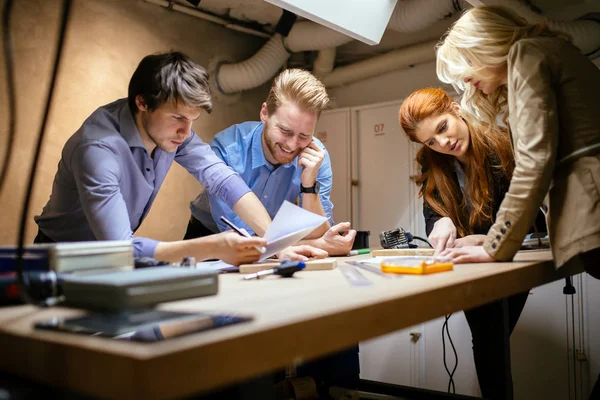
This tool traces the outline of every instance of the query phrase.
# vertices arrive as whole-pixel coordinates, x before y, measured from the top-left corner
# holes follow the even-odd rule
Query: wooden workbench
[[[518,262],[456,265],[454,271],[425,276],[404,276],[399,279],[386,279],[365,271],[361,273],[374,283],[365,287],[351,286],[339,270],[299,272],[291,279],[273,278],[259,281],[242,281],[239,274],[220,275],[220,293],[215,296],[165,304],[160,308],[184,311],[218,311],[251,314],[255,319],[251,322],[149,344],[117,341],[96,337],[36,330],[32,327],[34,322],[47,320],[54,316],[66,317],[81,315],[82,311],[62,308],[38,309],[32,306],[19,306],[0,309],[0,370],[23,376],[33,380],[105,398],[172,398],[205,391],[244,380],[299,361],[307,360],[346,348],[358,342],[517,293],[583,271],[574,269],[555,271],[549,250],[523,252],[517,255]]]

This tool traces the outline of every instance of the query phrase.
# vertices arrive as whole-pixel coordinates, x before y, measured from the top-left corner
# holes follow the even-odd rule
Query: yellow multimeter
[[[437,257],[413,256],[406,256],[404,257],[394,257],[383,259],[381,262],[381,268],[382,272],[400,274],[412,274],[421,275],[447,271],[453,270],[453,262],[446,258]]]

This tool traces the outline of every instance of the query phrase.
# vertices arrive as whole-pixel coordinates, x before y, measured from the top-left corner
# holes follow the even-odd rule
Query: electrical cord
[[[434,248],[428,240],[418,236],[414,235],[413,234],[413,239],[418,240],[419,240],[426,243],[432,248]]]
[[[71,4],[71,0],[63,0],[63,7],[57,47],[55,59],[41,126],[38,135],[28,182],[21,216],[16,257],[16,269],[18,282],[20,287],[21,295],[26,302],[32,304],[36,304],[32,298],[30,293],[29,286],[24,277],[24,246],[28,213],[32,195],[34,182],[38,164],[40,152],[44,137],[49,113],[61,59]],[[11,41],[10,32],[8,29],[5,33],[5,40]],[[42,302],[40,305],[45,306],[51,305],[53,300]],[[7,15],[4,21],[7,27],[10,16]],[[14,99],[12,99],[11,109],[14,107]],[[5,0],[10,3],[13,0]],[[12,63],[12,55],[10,58]]]
[[[5,62],[7,90],[8,105],[7,109],[8,113],[8,130],[6,151],[4,155],[2,167],[0,171],[0,194],[1,194],[5,183],[8,170],[13,152],[15,134],[16,114],[15,88],[12,52],[12,44],[10,32],[10,16],[13,2],[10,0],[4,0],[2,25],[3,27],[3,47]]]
[[[448,393],[456,394],[455,383],[453,377],[457,369],[458,365],[458,357],[456,349],[451,338],[448,326],[448,322],[452,314],[450,314],[445,316],[445,320],[442,326],[442,337],[443,355],[443,359],[444,367],[449,377],[448,390],[447,388]],[[451,372],[449,369],[446,359],[446,351],[445,334],[447,335],[455,357],[455,364]]]

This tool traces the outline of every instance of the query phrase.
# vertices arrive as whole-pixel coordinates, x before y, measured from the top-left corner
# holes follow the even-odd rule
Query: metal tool
[[[354,265],[346,263],[341,265],[338,269],[339,269],[352,286],[368,286],[373,283],[363,275]]]
[[[378,268],[360,261],[346,261],[346,263],[350,264],[357,267],[367,271],[383,277],[389,279],[395,278],[396,276],[385,273]]]
[[[244,276],[244,280],[258,279],[264,276],[271,275],[279,275],[283,277],[292,277],[294,273],[301,270],[305,268],[305,263],[297,261],[284,261],[278,266],[274,268],[257,272],[256,273],[248,274]]]

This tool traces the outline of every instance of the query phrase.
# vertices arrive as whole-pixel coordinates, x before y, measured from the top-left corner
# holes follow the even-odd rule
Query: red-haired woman
[[[476,245],[481,245],[508,188],[514,167],[514,160],[508,131],[500,128],[491,133],[486,126],[471,123],[461,115],[460,106],[441,89],[425,88],[412,93],[403,103],[399,112],[399,121],[406,134],[412,141],[424,144],[415,157],[422,170],[416,181],[420,188],[428,238],[438,253],[446,248]],[[474,359],[483,398],[504,399],[508,390],[512,393],[512,379],[505,355],[509,349],[505,349],[502,299],[464,312],[472,334]],[[513,330],[526,301],[528,293],[521,293],[507,299],[509,311],[509,333]]]

